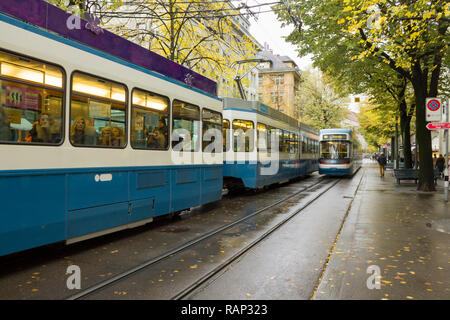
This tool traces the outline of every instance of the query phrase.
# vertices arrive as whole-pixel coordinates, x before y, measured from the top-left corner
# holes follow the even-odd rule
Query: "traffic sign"
[[[441,99],[439,98],[427,98],[426,101],[426,121],[441,121],[442,119],[442,106]]]
[[[430,130],[445,129],[450,129],[450,123],[429,123],[425,126]]]

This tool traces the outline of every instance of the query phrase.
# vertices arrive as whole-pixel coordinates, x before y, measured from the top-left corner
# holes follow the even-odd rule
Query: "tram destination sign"
[[[426,127],[430,130],[448,129],[450,129],[450,123],[428,123]]]
[[[347,139],[347,135],[345,134],[326,134],[328,135],[323,135],[323,139],[330,140],[335,139],[339,140],[340,139]]]

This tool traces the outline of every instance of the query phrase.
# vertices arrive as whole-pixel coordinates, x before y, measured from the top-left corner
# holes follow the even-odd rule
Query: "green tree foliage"
[[[341,127],[341,122],[346,117],[347,109],[342,106],[341,100],[341,96],[337,95],[333,86],[327,78],[319,72],[311,70],[307,70],[302,75],[303,81],[301,89],[296,98],[296,102],[300,107],[300,118],[302,122],[311,126],[317,129],[332,128]]]
[[[374,146],[377,149],[383,144],[390,140],[390,138],[395,134],[395,118],[396,110],[388,106],[369,103],[360,107],[359,120],[361,128],[361,133],[363,134],[366,141],[370,146]]]
[[[409,81],[414,91],[416,118],[416,135],[420,151],[419,190],[434,190],[433,171],[431,155],[431,140],[429,131],[425,127],[425,97],[430,96],[437,96],[442,65],[448,62],[448,32],[450,3],[444,0],[425,1],[425,0],[333,0],[326,1],[316,0],[303,0],[297,2],[295,7],[289,11],[279,11],[280,20],[290,23],[293,16],[302,21],[304,28],[295,30],[287,39],[299,45],[299,54],[312,53],[317,66],[334,74],[342,73],[353,68],[349,66],[354,63],[371,64],[375,67],[385,66],[397,75]]]

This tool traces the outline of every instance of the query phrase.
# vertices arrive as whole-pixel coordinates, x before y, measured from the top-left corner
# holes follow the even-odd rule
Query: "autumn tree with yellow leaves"
[[[296,1],[289,14],[280,10],[279,18],[286,23],[301,19],[303,27],[301,30],[297,29],[289,36],[288,40],[299,45],[300,54],[313,53],[315,63],[319,65],[322,70],[326,70],[327,64],[334,68],[346,71],[351,63],[364,63],[369,60],[376,59],[378,66],[386,66],[398,76],[407,80],[413,88],[416,120],[416,136],[419,147],[419,157],[420,167],[418,189],[428,191],[435,190],[433,178],[433,165],[431,153],[431,136],[425,125],[425,98],[438,96],[439,84],[442,80],[442,69],[449,65],[448,49],[449,37],[448,33],[450,6],[448,0],[331,0],[327,1],[315,0]]]
[[[77,4],[84,10],[90,9],[100,19],[102,27],[118,35],[197,72],[218,82],[219,86],[225,83],[233,83],[236,70],[234,62],[254,58],[256,51],[255,43],[242,31],[236,18],[241,14],[227,1],[181,0],[137,0],[133,1],[115,0],[109,1],[103,0],[95,1],[95,5],[86,9],[86,4],[91,3],[83,0],[72,0],[73,4]],[[68,0],[47,0],[66,10]],[[240,75],[246,73],[253,65],[243,65],[238,71]],[[248,79],[242,79],[243,86],[249,86]]]
[[[236,71],[233,66],[233,62],[253,58],[256,52],[256,48],[253,42],[246,34],[239,30],[238,22],[234,20],[240,13],[227,2],[221,1],[220,2],[199,0],[188,1],[184,0],[141,0],[130,2],[124,2],[116,11],[103,10],[99,12],[102,19],[110,19],[103,25],[109,30],[171,60],[198,72],[205,76],[222,83],[221,79],[227,79],[232,81]],[[243,75],[251,66],[245,66],[239,70]],[[244,79],[244,85],[249,85]]]

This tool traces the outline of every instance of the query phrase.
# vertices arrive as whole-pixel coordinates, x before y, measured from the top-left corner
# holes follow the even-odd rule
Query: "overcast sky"
[[[285,41],[283,37],[289,35],[291,31],[294,27],[291,25],[281,28],[281,24],[277,19],[275,13],[271,12],[257,14],[258,19],[257,21],[252,17],[248,17],[251,24],[250,32],[262,46],[266,41],[268,44],[270,49],[272,49],[274,54],[286,55],[295,61],[301,70],[305,70],[313,62],[308,58],[299,58],[295,46]],[[248,0],[248,6],[273,2],[274,0]],[[256,14],[259,10],[264,11],[270,10],[270,6],[267,5],[252,9]]]
[[[285,41],[284,37],[289,35],[294,26],[292,25],[285,26],[283,29],[281,26],[281,22],[278,21],[274,12],[271,11],[258,14],[258,20],[257,21],[252,17],[248,17],[251,24],[249,31],[262,46],[266,42],[273,51],[274,54],[286,55],[295,61],[301,70],[305,70],[310,67],[312,67],[312,61],[310,56],[299,58],[295,46]],[[352,112],[359,112],[359,103],[354,103],[354,96],[350,95],[350,102],[347,106]],[[247,0],[248,6],[273,2],[276,0]],[[270,11],[270,5],[252,9],[255,14],[259,11]]]

